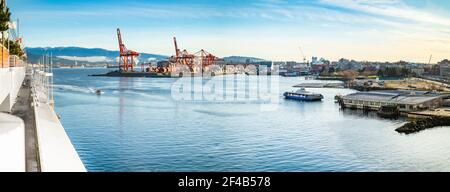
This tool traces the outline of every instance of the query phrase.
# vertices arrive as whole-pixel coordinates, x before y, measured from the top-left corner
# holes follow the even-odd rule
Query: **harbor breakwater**
[[[408,123],[396,129],[397,132],[406,134],[410,134],[419,132],[428,129],[437,127],[450,126],[450,117],[439,117],[435,116],[437,117],[432,117],[415,120]]]

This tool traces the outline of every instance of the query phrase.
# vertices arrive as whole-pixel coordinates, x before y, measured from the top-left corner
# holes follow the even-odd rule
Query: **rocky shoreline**
[[[409,134],[415,133],[428,129],[436,127],[449,126],[450,126],[450,117],[430,117],[428,118],[420,119],[407,123],[399,128],[398,128],[394,131],[396,131],[400,133]]]

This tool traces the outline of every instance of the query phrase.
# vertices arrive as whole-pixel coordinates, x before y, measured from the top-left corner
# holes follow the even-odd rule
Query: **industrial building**
[[[446,78],[446,79],[450,78],[450,61],[446,59],[447,60],[444,60],[438,63],[438,64],[440,68],[440,74],[441,78]]]
[[[443,102],[443,95],[434,92],[418,91],[389,90],[385,90],[383,91],[379,91],[361,92],[355,93],[342,97],[342,105],[347,108],[363,109],[374,110],[379,110],[383,106],[398,106],[401,113],[402,112],[409,112],[425,110],[434,109],[441,107]]]

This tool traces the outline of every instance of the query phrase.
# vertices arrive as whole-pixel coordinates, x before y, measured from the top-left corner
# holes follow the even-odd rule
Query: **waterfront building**
[[[318,58],[316,57],[312,57],[311,62],[312,65],[318,64]]]
[[[412,73],[416,75],[421,76],[425,73],[425,68],[412,68],[411,70],[411,74]]]
[[[315,64],[317,65],[313,65],[311,68],[311,72],[314,73],[318,74],[322,72],[323,72],[326,67],[324,64]]]
[[[276,65],[280,66],[279,73],[281,75],[295,76],[308,74],[310,69],[309,68],[307,63],[300,63],[293,61],[289,61],[285,62],[273,62],[274,65]]]
[[[355,70],[357,71],[362,69],[363,67],[361,63],[353,60],[350,61],[350,60],[342,58],[338,61],[337,66],[340,70]]]
[[[425,110],[434,109],[441,107],[443,102],[443,96],[439,94],[433,92],[419,91],[410,91],[392,90],[387,91],[380,91],[360,92],[351,94],[343,97],[343,103],[344,107],[349,108],[362,109],[379,110],[383,106],[390,106],[394,105],[398,106],[401,112],[409,112]]]
[[[439,65],[440,70],[440,74],[441,78],[450,78],[450,61],[446,59],[438,63]]]

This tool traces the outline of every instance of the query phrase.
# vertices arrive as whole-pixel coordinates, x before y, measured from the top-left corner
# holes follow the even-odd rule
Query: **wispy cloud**
[[[170,4],[154,5],[146,3],[133,3],[125,9],[112,5],[99,5],[66,10],[60,9],[35,9],[21,13],[26,15],[35,17],[56,19],[61,18],[72,18],[72,19],[97,17],[95,19],[110,18],[108,19],[117,18],[133,18],[142,19],[142,18],[171,20],[202,19],[221,19],[240,20],[244,19],[251,20],[257,19],[270,22],[277,21],[285,22],[302,23],[307,21],[319,23],[327,22],[331,23],[358,24],[363,24],[369,22],[379,23],[386,22],[373,17],[365,16],[361,15],[357,17],[350,13],[326,8],[301,1],[293,3],[287,3],[281,0],[268,0],[260,2],[252,3],[251,6],[224,7],[199,4],[187,6]]]
[[[450,17],[439,14],[438,11],[431,11],[405,0],[280,0],[240,1],[235,0],[211,2],[201,1],[128,1],[126,9],[118,3],[106,3],[102,1],[79,0],[67,5],[62,2],[54,1],[52,5],[40,4],[41,9],[29,8],[20,11],[21,21],[29,22],[28,30],[36,37],[30,41],[42,41],[46,38],[55,42],[84,42],[89,45],[95,42],[95,46],[116,47],[111,41],[115,27],[120,26],[128,31],[127,42],[152,52],[163,50],[173,51],[167,42],[160,39],[170,39],[171,35],[183,34],[183,43],[201,47],[204,43],[212,50],[221,50],[230,54],[244,53],[267,58],[297,58],[297,45],[300,40],[315,55],[327,57],[337,57],[368,58],[366,57],[400,59],[404,57],[415,58],[421,54],[429,54],[430,50],[439,50],[442,58],[450,56],[448,42],[450,38]],[[427,0],[430,5],[437,5],[439,1]],[[43,1],[29,1],[34,3]],[[279,47],[276,51],[272,47]],[[236,44],[241,45],[237,49]]]
[[[448,18],[424,11],[408,5],[404,2],[400,0],[320,0],[321,3],[349,9],[363,12],[379,16],[382,16],[394,18],[412,21],[430,24],[435,24],[439,25],[450,26],[450,18]]]

